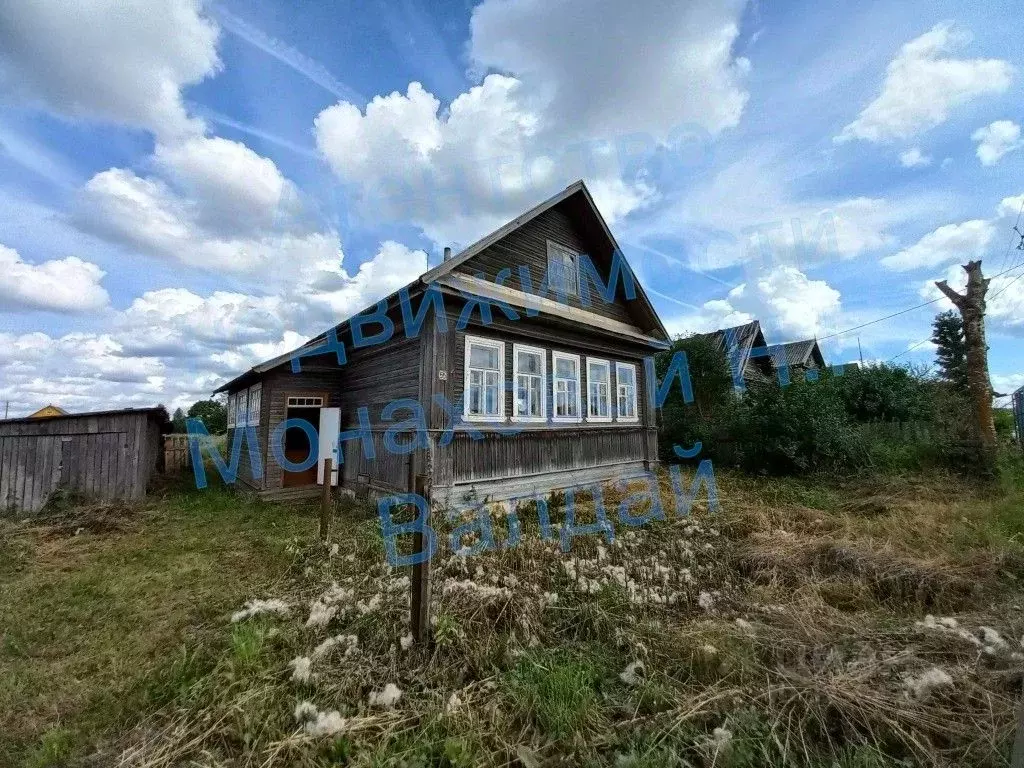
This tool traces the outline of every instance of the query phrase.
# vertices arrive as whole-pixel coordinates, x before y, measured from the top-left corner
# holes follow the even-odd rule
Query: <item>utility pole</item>
[[[858,334],[857,338],[860,363],[861,368],[865,367],[864,366],[863,352],[862,350],[860,337]]]
[[[990,280],[983,277],[980,260],[963,265],[968,277],[966,292],[962,295],[952,290],[945,280],[936,282],[937,287],[956,307],[962,316],[966,346],[968,388],[975,407],[978,437],[983,459],[989,469],[994,468],[997,449],[997,443],[992,410],[992,389],[988,366],[984,320],[986,308],[985,298]]]

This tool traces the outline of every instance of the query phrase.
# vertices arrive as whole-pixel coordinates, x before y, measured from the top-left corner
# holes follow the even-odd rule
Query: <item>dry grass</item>
[[[406,647],[408,591],[404,573],[387,567],[376,523],[369,511],[350,510],[337,527],[336,550],[312,540],[315,528],[309,513],[307,533],[279,545],[284,578],[243,586],[212,628],[142,678],[142,711],[111,728],[100,763],[130,766],[507,765],[709,766],[738,768],[773,765],[851,768],[1006,765],[1023,662],[1019,543],[1003,533],[1006,496],[941,477],[851,483],[765,482],[720,475],[721,510],[714,515],[698,503],[691,519],[672,519],[633,531],[618,523],[614,545],[594,536],[576,538],[568,555],[524,517],[519,546],[464,558],[444,547],[434,563],[434,644]],[[261,615],[231,624],[226,616],[245,599],[281,598],[292,607],[288,616]],[[392,707],[371,704],[390,683],[402,692]],[[497,541],[508,537],[503,509],[492,510]],[[309,678],[294,675],[295,659],[308,658]],[[309,702],[316,711],[295,715],[299,702]],[[610,494],[607,505],[612,519],[619,496]]]

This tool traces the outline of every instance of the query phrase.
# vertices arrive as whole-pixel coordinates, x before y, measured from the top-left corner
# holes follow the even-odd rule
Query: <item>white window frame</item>
[[[262,386],[259,382],[248,389],[248,424],[252,426],[258,426],[260,422],[260,418]]]
[[[235,412],[237,396],[236,394],[229,394],[227,401],[227,425],[228,429],[236,427],[236,414]]]
[[[587,421],[593,423],[608,423],[612,421],[612,391],[611,366],[609,360],[596,358],[587,357],[586,360],[588,397],[587,398]],[[607,374],[607,390],[606,394],[607,404],[607,416],[595,416],[591,415],[591,375],[590,370],[592,365],[603,367]]]
[[[620,422],[635,423],[639,421],[638,397],[638,392],[639,386],[637,368],[635,364],[616,361],[615,366],[615,408],[616,420]],[[619,411],[619,398],[621,391],[620,375],[619,372],[622,369],[628,369],[632,371],[633,380],[632,403],[633,416],[623,416]]]
[[[287,396],[286,401],[286,408],[319,408],[323,407],[323,397],[305,396]]]
[[[505,420],[505,399],[506,385],[504,377],[505,373],[505,342],[489,338],[466,335],[464,350],[463,403],[463,417],[465,421],[480,422],[497,422]],[[470,369],[471,349],[472,345],[483,346],[498,350],[498,396],[497,400],[498,410],[497,415],[485,414],[471,414],[469,410],[470,406],[469,388],[470,384]]]
[[[580,356],[562,352],[552,351],[552,421],[556,423],[580,423],[582,419],[582,372]],[[562,377],[557,377],[557,363],[559,359],[571,361],[575,364],[576,376],[575,380],[576,386],[575,408],[576,416],[557,416],[557,390],[558,382]]]
[[[513,412],[511,420],[516,422],[543,423],[547,421],[547,400],[546,396],[547,386],[546,365],[547,349],[517,343],[513,343],[513,384],[512,388]],[[518,413],[519,402],[518,398],[519,384],[519,352],[540,356],[539,388],[540,408],[540,416],[522,415]],[[534,376],[536,375],[523,373],[524,376]]]
[[[564,286],[564,291],[555,289],[556,296],[563,293],[567,296],[580,296],[580,254],[573,249],[551,240],[547,240],[546,250],[549,290],[554,287],[551,282],[552,274],[552,257],[555,253],[562,258],[562,273],[565,274],[564,265],[564,257],[570,257],[572,262],[571,274],[572,278],[571,284]]]
[[[247,426],[247,410],[248,390],[243,390],[236,394],[236,427],[241,427],[243,428]]]

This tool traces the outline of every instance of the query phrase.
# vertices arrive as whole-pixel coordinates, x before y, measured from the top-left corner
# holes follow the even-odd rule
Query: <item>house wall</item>
[[[542,492],[579,483],[608,480],[640,472],[657,462],[657,434],[655,416],[649,408],[643,358],[650,351],[630,343],[595,335],[578,326],[574,328],[555,327],[539,318],[522,318],[517,321],[497,320],[488,327],[472,326],[464,330],[454,329],[457,312],[450,310],[449,333],[435,333],[424,345],[424,355],[433,361],[432,375],[424,381],[425,404],[433,393],[443,394],[453,405],[463,396],[466,334],[501,341],[505,346],[505,382],[513,382],[513,343],[527,344],[545,349],[547,423],[515,423],[508,420],[513,412],[513,391],[506,391],[504,428],[523,428],[515,435],[500,434],[493,423],[474,423],[470,426],[484,434],[484,440],[475,440],[467,428],[458,429],[448,446],[439,445],[440,436],[451,420],[438,408],[431,409],[430,424],[433,439],[428,460],[437,497],[458,500],[466,494],[497,499],[534,491]],[[614,366],[615,361],[636,365],[638,422],[587,422],[587,356],[610,361],[613,404],[617,383]],[[581,424],[550,422],[553,406],[551,375],[553,350],[581,357]]]

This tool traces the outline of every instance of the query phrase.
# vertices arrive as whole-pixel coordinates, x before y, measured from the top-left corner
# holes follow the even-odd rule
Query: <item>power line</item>
[[[1024,214],[1024,196],[1022,196],[1022,202],[1013,228],[1013,232],[1005,254],[1001,264],[1001,269],[1005,268],[1009,258],[1014,242],[1020,234],[1018,227],[1020,223],[1022,214]],[[1024,245],[1024,236],[1021,236],[1021,244]]]
[[[922,345],[931,340],[931,336],[927,337],[928,338],[923,339],[907,349],[891,358],[886,362],[892,362],[900,357],[913,351]]]
[[[945,296],[941,296],[934,299],[862,324],[817,338],[820,341],[846,334],[910,312],[925,307],[943,300]],[[1022,263],[996,274],[991,277],[993,279],[1024,266],[1024,261]],[[1014,280],[1024,277],[1023,273]],[[1007,286],[1000,290],[1006,290]]]

